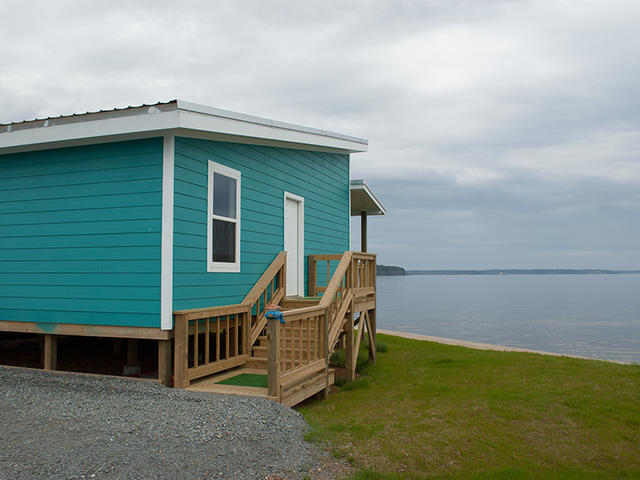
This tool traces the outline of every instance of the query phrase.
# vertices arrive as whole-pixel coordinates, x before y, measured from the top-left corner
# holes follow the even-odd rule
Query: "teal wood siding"
[[[307,255],[322,253],[342,253],[349,249],[349,160],[348,155],[182,138],[176,138],[174,230],[174,309],[178,310],[239,303],[278,253],[284,249],[284,191],[304,197],[305,259],[305,290],[307,286]],[[241,273],[207,272],[207,197],[208,159],[241,172]]]
[[[0,156],[0,320],[76,324],[160,327],[160,264],[162,181],[162,138],[151,139],[12,154]]]

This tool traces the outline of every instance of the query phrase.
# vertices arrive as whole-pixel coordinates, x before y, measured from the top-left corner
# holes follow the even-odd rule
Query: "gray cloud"
[[[234,1],[177,3],[166,1],[129,2],[31,1],[4,5],[0,25],[0,122],[178,98],[370,138],[370,152],[353,156],[352,176],[366,178],[388,208],[389,216],[370,220],[370,249],[377,250],[383,263],[420,267],[595,267],[640,268],[638,247],[640,192],[640,97],[637,80],[640,76],[639,6],[633,1],[590,2],[530,1],[356,1],[290,2]],[[357,243],[357,218],[354,222],[354,247]]]

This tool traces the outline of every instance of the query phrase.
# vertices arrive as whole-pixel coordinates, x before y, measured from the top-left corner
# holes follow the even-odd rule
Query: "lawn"
[[[363,376],[323,401],[308,402],[298,408],[313,428],[308,438],[329,444],[336,456],[347,458],[357,469],[352,479],[446,478],[500,479],[557,478],[640,478],[640,366],[522,353],[484,351],[380,335],[377,340],[389,349],[378,354],[377,365],[363,368]]]

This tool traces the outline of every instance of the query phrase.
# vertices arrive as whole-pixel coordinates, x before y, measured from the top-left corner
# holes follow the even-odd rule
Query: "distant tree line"
[[[408,270],[407,275],[555,275],[614,274],[639,274],[640,270],[617,270],[595,269],[489,269],[485,270]]]
[[[396,266],[376,265],[376,275],[408,275],[405,269],[401,267]]]

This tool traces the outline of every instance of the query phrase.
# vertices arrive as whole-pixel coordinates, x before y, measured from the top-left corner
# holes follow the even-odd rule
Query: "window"
[[[241,176],[240,172],[209,160],[208,177],[208,197],[207,272],[240,272],[240,202]]]

